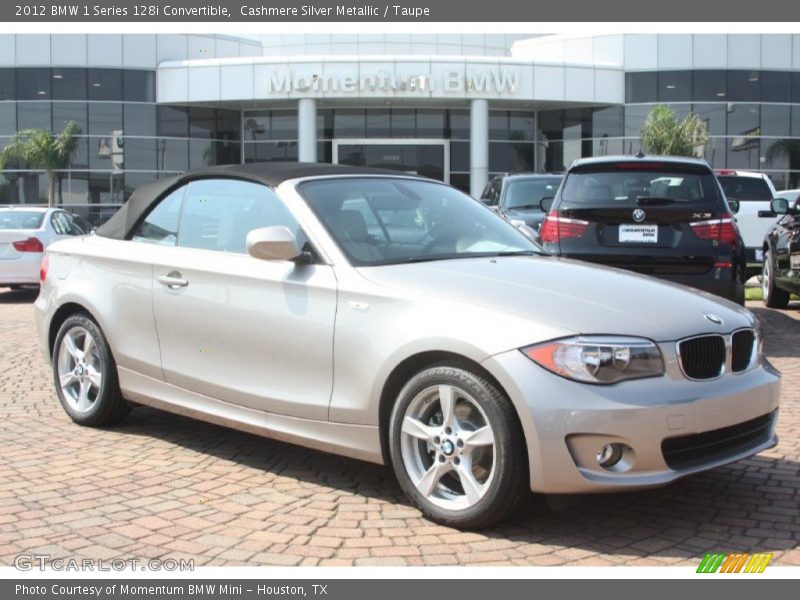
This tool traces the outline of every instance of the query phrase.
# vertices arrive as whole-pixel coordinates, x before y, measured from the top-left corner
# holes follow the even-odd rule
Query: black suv
[[[789,190],[778,193],[771,203],[771,210],[758,212],[760,217],[779,217],[778,221],[769,228],[763,243],[764,256],[761,279],[763,300],[769,308],[785,308],[788,304],[791,293],[800,294],[800,190]]]
[[[495,208],[510,220],[522,221],[534,231],[538,231],[545,215],[541,208],[541,200],[554,198],[556,192],[563,178],[563,174],[544,174],[519,173],[496,176],[489,181],[482,194],[480,200],[488,206]]]
[[[548,211],[540,231],[541,244],[548,253],[617,267],[695,287],[743,304],[746,266],[744,245],[732,215],[739,207],[735,201],[728,202],[713,172],[705,161],[690,158],[626,156],[580,159],[572,164],[553,201],[542,200],[542,208]]]

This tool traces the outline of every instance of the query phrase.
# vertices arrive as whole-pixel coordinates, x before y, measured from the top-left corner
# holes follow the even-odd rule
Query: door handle
[[[157,277],[157,281],[161,284],[173,290],[179,288],[188,286],[189,282],[181,277],[180,273],[176,271],[172,271],[166,275],[161,275]]]

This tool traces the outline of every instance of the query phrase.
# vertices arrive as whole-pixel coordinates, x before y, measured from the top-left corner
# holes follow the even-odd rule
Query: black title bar
[[[373,2],[354,0],[194,0],[163,0],[156,2],[145,0],[44,1],[18,2],[13,1],[0,3],[0,17],[7,22],[295,22],[522,22],[638,22],[661,21],[704,22],[766,22],[772,20],[783,22],[800,21],[800,3],[783,0],[760,0],[756,3],[739,0],[672,0],[665,2],[650,0],[474,0],[394,0]]]

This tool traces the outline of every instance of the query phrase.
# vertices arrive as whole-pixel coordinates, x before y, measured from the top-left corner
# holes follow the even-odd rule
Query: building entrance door
[[[332,157],[334,164],[374,167],[394,170],[428,177],[449,183],[449,144],[444,140],[436,139],[333,139]]]

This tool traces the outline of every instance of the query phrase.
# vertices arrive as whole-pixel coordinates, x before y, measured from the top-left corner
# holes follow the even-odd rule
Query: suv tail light
[[[565,238],[578,238],[582,236],[588,226],[589,222],[581,220],[567,218],[559,216],[557,210],[551,210],[546,216],[542,224],[540,231],[540,238],[543,243],[555,243]]]
[[[45,254],[43,258],[40,267],[39,274],[40,284],[44,284],[44,282],[47,276],[49,268],[49,255]]]
[[[40,253],[44,251],[44,247],[42,243],[37,237],[32,237],[25,240],[13,242],[13,247],[19,252],[29,252]]]
[[[719,169],[714,171],[716,175],[725,176],[734,176],[738,174],[735,170],[727,169]]]
[[[723,244],[733,245],[736,241],[738,233],[733,216],[727,213],[722,213],[719,219],[714,219],[689,223],[696,236],[701,239],[716,239]]]

